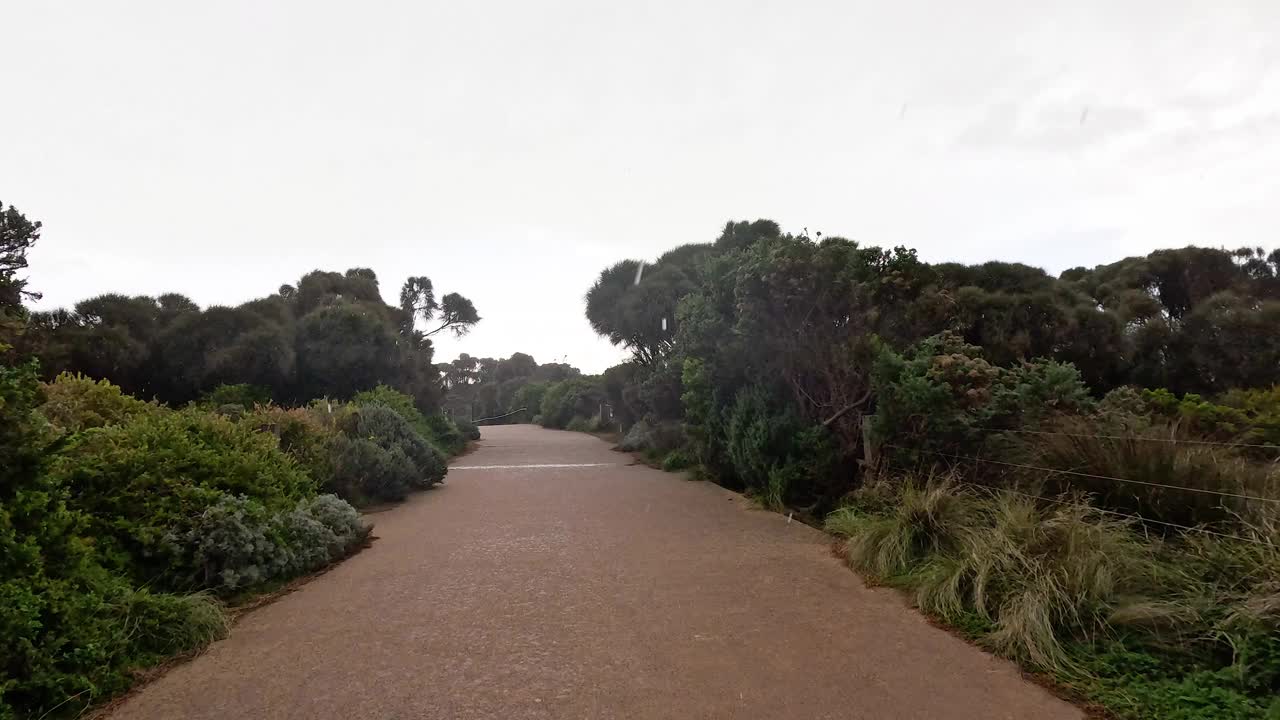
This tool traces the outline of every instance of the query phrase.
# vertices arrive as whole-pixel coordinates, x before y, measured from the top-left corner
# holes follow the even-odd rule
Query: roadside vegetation
[[[784,234],[774,222],[729,222],[715,242],[681,246],[648,263],[627,259],[603,270],[586,297],[586,318],[600,335],[632,352],[633,360],[586,380],[626,431],[620,447],[748,493],[766,507],[825,522],[850,565],[870,581],[903,589],[920,609],[990,649],[1050,678],[1072,696],[1126,718],[1280,718],[1280,250],[1181,248],[1053,275],[1015,263],[927,264],[906,248],[880,249],[839,238]]]
[[[462,451],[479,430],[444,416],[429,335],[443,330],[463,334],[479,317],[466,299],[450,293],[437,305],[427,278],[409,278],[397,307],[382,304],[372,272],[312,273],[268,298],[233,308],[200,308],[181,296],[142,297],[104,296],[79,303],[73,311],[33,313],[24,308],[26,251],[39,237],[40,225],[0,205],[0,603],[0,719],[73,717],[132,685],[141,670],[202,648],[229,631],[228,607],[349,556],[367,542],[371,528],[356,508],[398,500],[443,481],[448,458]]]

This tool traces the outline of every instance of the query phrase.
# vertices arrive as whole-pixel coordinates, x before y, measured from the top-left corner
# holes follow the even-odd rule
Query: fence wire
[[[1080,438],[1159,442],[1175,444],[1203,445],[1238,448],[1254,448],[1280,451],[1280,445],[1214,441],[1136,436],[1073,433],[1054,431],[1044,431],[1020,429],[1006,429],[979,427],[973,429],[996,433],[1008,432],[1022,434],[1060,436]]]
[[[1275,543],[1265,540],[1220,532],[1201,527],[1191,526],[1148,518],[1134,514],[1125,513],[1089,505],[1090,509],[1105,514],[1130,520],[1145,524],[1154,524],[1173,528],[1187,532],[1193,532],[1257,545],[1270,548],[1276,548]],[[1067,506],[1074,504],[1073,501],[1027,493],[1008,488],[989,486],[961,480],[961,484],[991,493],[1008,493],[1031,499]],[[908,471],[910,470],[899,465],[898,470]]]
[[[911,448],[889,443],[883,443],[882,447],[890,447],[911,452],[918,452],[974,462],[979,462],[1026,469],[1043,472],[1053,473],[1155,487],[1227,497],[1280,504],[1280,498],[1273,498],[1214,490],[1147,481],[1128,479],[1077,471],[1043,467],[983,458],[966,456],[916,448]]]

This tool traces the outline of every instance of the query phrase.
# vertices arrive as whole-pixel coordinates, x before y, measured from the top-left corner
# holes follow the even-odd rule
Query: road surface
[[[1015,668],[926,623],[891,590],[869,590],[831,554],[827,536],[764,510],[721,488],[637,465],[593,436],[522,426],[485,427],[479,449],[457,460],[444,485],[374,517],[378,539],[373,546],[281,600],[247,614],[227,639],[131,696],[110,715],[115,720],[286,718],[299,720],[529,718],[922,718],[995,718],[1052,720],[1081,717],[1081,712],[1021,678]]]

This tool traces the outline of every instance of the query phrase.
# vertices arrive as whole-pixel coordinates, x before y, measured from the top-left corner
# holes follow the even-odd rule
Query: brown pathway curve
[[[775,514],[763,512],[721,488],[635,465],[594,437],[527,426],[485,427],[480,449],[458,460],[445,485],[375,517],[379,539],[372,547],[292,594],[243,618],[229,638],[139,692],[112,713],[113,720],[290,718],[299,720],[527,718],[1030,718],[1050,720],[1081,717],[1079,711],[1019,677],[1016,669],[927,624],[890,590],[869,590],[831,554],[825,535]],[[587,467],[527,467],[538,465],[601,464]]]

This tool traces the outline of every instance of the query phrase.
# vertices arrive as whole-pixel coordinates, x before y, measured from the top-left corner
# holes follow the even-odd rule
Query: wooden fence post
[[[880,456],[880,443],[872,431],[872,425],[875,415],[863,414],[861,418],[861,429],[864,452],[863,464],[864,476],[873,476],[878,472]]]

